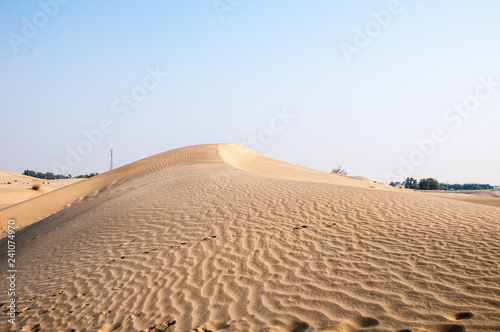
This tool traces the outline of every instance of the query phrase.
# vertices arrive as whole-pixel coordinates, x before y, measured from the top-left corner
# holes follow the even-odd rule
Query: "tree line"
[[[70,174],[69,175],[55,174],[51,172],[41,173],[43,172],[38,172],[31,170],[24,170],[23,175],[29,176],[41,179],[45,179],[49,180],[60,179],[82,178],[89,178],[98,175],[98,173],[93,173],[81,175],[78,175],[74,177]]]
[[[417,181],[416,179],[408,177],[404,182],[391,182],[390,185],[394,187],[399,186],[403,186],[408,189],[425,190],[472,190],[493,189],[494,187],[488,184],[451,184],[439,183],[436,179],[430,178],[424,178]]]

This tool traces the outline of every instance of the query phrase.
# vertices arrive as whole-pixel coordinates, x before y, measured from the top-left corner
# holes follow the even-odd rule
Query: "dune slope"
[[[0,209],[13,205],[44,194],[70,184],[81,181],[81,179],[66,179],[46,180],[9,172],[4,171],[0,171]],[[40,185],[40,190],[33,190],[32,185],[36,183]]]
[[[140,331],[156,326],[166,331],[213,330],[236,331],[494,331],[500,328],[500,238],[500,209],[465,203],[418,193],[373,188],[365,181],[313,171],[254,154],[231,144],[196,146],[175,150],[151,157],[17,205],[8,212],[12,217],[28,208],[50,204],[49,194],[59,205],[47,210],[23,212],[22,217],[26,224],[71,202],[69,206],[19,231],[16,238],[17,245],[19,313],[14,327],[1,318],[0,330],[21,329],[96,331]],[[1,243],[0,269],[6,271],[6,238]],[[1,280],[2,289],[6,289],[6,279]],[[8,299],[2,292],[1,301]]]

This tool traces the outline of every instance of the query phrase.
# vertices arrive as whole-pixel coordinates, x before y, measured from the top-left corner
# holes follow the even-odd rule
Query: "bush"
[[[7,184],[11,184],[11,182],[7,182]]]
[[[333,169],[331,173],[340,174],[342,174],[347,175],[347,171],[344,169],[342,169],[339,165],[338,167]]]
[[[40,190],[41,186],[39,183],[36,183],[32,185],[32,189],[36,191]]]

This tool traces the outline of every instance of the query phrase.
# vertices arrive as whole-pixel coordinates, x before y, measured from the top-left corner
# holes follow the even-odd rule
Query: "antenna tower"
[[[110,152],[110,158],[111,158],[109,170],[112,170],[113,168],[113,150],[111,147]]]

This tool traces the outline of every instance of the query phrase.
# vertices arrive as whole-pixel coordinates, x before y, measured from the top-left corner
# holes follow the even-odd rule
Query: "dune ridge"
[[[500,238],[500,209],[492,207],[475,205],[412,192],[374,188],[366,181],[314,171],[247,152],[236,145],[213,144],[178,149],[148,158],[0,211],[2,217],[33,207],[57,197],[57,205],[73,204],[21,230],[17,235],[20,284],[17,324],[13,327],[0,319],[0,329],[102,331],[146,331],[152,328],[168,331],[213,330],[240,331],[494,331],[500,328]],[[24,222],[56,210],[55,204],[52,209],[23,214]],[[0,268],[6,271],[5,242],[3,238]]]

